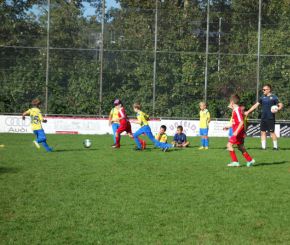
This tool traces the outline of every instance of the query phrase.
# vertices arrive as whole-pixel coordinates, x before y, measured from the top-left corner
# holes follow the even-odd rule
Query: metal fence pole
[[[204,92],[204,101],[207,102],[207,95],[208,79],[208,61],[209,45],[209,22],[210,6],[210,1],[208,0],[207,3],[207,23],[206,40],[206,53],[205,70],[205,75]]]
[[[218,42],[218,49],[219,47],[218,52],[218,73],[219,83],[220,81],[220,66],[221,62],[220,61],[221,57],[220,52],[221,54],[221,25],[222,17],[219,17],[219,27]]]
[[[103,59],[104,41],[104,27],[105,9],[105,0],[102,0],[102,12],[101,29],[101,35],[100,52],[100,62],[99,79],[100,84],[99,89],[99,115],[102,115],[102,111],[103,95],[102,97],[103,89]]]
[[[258,24],[258,33],[257,56],[257,72],[256,70],[257,75],[256,80],[257,78],[256,91],[256,100],[257,102],[259,98],[260,80],[260,56],[261,38],[261,18],[262,4],[262,0],[259,0],[259,7]]]
[[[155,109],[156,91],[156,77],[157,55],[157,43],[158,25],[158,0],[155,0],[155,24],[154,41],[154,56],[153,73],[153,115],[155,115]]]
[[[48,92],[49,74],[49,66],[50,48],[50,0],[48,0],[47,3],[48,7],[47,18],[47,36],[46,57],[46,74],[45,91],[45,114],[48,114]]]

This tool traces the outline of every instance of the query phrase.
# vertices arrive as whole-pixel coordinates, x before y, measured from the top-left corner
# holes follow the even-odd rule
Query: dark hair
[[[160,125],[162,126],[160,128],[164,129],[165,132],[167,130],[167,127],[164,125]]]
[[[270,91],[272,91],[272,85],[268,84],[266,84],[262,87],[269,87]]]
[[[135,108],[138,110],[141,110],[141,105],[138,103],[134,103],[133,106]]]
[[[182,131],[183,131],[183,127],[180,125],[176,128],[179,129]]]
[[[233,94],[232,96],[231,94],[230,100],[234,102],[235,104],[239,104],[240,100],[240,98],[238,94]]]
[[[41,105],[41,101],[37,98],[35,99],[33,99],[31,104],[34,106],[40,106]]]

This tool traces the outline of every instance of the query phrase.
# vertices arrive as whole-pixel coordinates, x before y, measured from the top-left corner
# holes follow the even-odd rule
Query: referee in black
[[[257,108],[258,108],[260,104],[262,109],[261,114],[261,122],[260,126],[261,134],[261,145],[263,150],[267,149],[266,148],[266,144],[267,132],[270,132],[271,137],[273,141],[273,150],[278,150],[278,146],[277,137],[275,133],[275,113],[272,113],[271,108],[271,107],[275,105],[278,107],[278,111],[279,111],[283,108],[283,104],[281,103],[276,95],[272,94],[272,86],[269,84],[265,84],[262,89],[263,93],[258,102],[251,107],[245,114],[247,116]]]

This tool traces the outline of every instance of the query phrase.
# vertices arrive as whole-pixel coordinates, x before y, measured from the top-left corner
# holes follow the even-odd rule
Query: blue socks
[[[208,138],[201,138],[201,145],[204,147],[209,147],[209,142]]]

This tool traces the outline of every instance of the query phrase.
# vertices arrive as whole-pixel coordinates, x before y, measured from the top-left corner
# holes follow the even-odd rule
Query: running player
[[[227,143],[227,148],[230,153],[230,154],[232,161],[231,163],[226,166],[233,167],[239,167],[240,165],[233,147],[233,145],[237,145],[238,149],[240,150],[247,162],[247,167],[251,167],[255,162],[255,161],[248,153],[244,145],[244,140],[246,136],[244,125],[244,116],[239,105],[240,97],[237,95],[232,95],[230,99],[230,109],[231,107],[233,111],[232,114],[232,119],[233,135],[229,140],[228,145]]]

